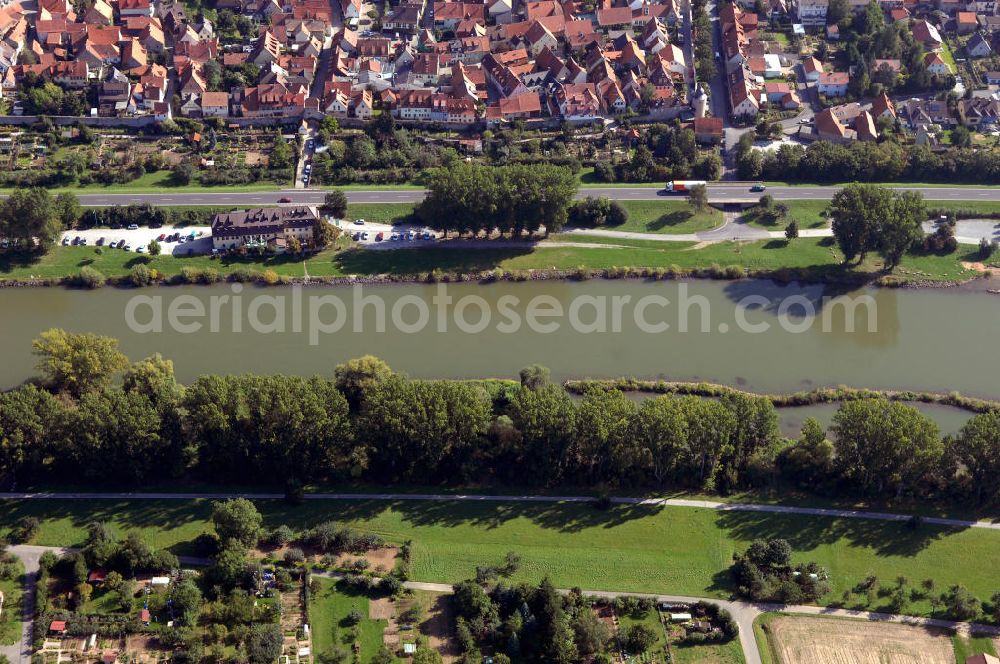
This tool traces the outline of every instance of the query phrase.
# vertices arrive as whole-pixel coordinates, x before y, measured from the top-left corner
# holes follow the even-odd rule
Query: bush
[[[145,264],[139,263],[132,267],[130,271],[129,278],[130,282],[134,285],[140,287],[149,285],[153,281],[152,272]]]
[[[269,285],[274,285],[280,282],[281,278],[273,269],[266,269],[261,276],[263,282]]]
[[[292,548],[287,550],[284,556],[284,561],[289,564],[297,564],[303,562],[305,558],[304,552],[299,548]]]
[[[94,289],[103,287],[107,280],[106,276],[97,270],[88,266],[84,266],[77,275],[70,280],[73,285],[85,288]]]
[[[10,531],[9,537],[12,543],[22,544],[30,542],[37,534],[40,528],[40,522],[38,518],[30,516],[25,516],[18,520]]]
[[[285,546],[293,540],[295,535],[289,526],[283,524],[279,526],[265,535],[264,540],[265,543],[273,546]]]

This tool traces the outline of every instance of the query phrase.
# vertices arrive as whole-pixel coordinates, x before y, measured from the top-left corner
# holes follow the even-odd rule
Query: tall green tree
[[[48,384],[58,391],[65,391],[74,396],[79,396],[91,390],[99,389],[109,384],[114,376],[128,366],[128,359],[118,348],[118,341],[114,338],[88,334],[71,333],[59,328],[54,328],[43,332],[32,343],[34,354],[40,358],[36,367],[42,374]]]
[[[1000,497],[1000,414],[995,410],[972,417],[961,429],[957,435],[947,441],[947,454],[962,471],[970,491],[978,502],[992,501]]]
[[[867,493],[882,493],[892,488],[897,495],[919,490],[938,468],[944,450],[936,423],[914,407],[881,398],[873,398],[844,402],[835,415],[832,427],[837,467],[843,477]]]
[[[213,503],[212,521],[220,540],[225,543],[231,541],[244,547],[252,547],[257,545],[262,529],[262,516],[253,503],[245,498],[234,498],[219,502]]]

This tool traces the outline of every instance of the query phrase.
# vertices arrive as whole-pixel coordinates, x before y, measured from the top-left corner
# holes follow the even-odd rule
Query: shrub
[[[107,280],[106,276],[97,270],[88,266],[84,266],[76,276],[71,280],[74,285],[86,288],[93,289],[99,288],[104,286]]]
[[[40,527],[40,522],[38,518],[30,516],[26,516],[19,519],[10,531],[9,538],[14,543],[28,543],[36,536]]]
[[[144,264],[140,263],[132,267],[129,275],[129,279],[133,285],[140,287],[149,285],[154,280],[150,269]]]
[[[229,274],[229,280],[233,282],[244,283],[257,281],[260,275],[257,271],[247,268],[240,268]]]
[[[267,269],[262,273],[261,278],[263,282],[269,285],[274,285],[280,282],[281,278],[273,269]]]
[[[304,552],[299,548],[292,548],[287,550],[284,556],[284,561],[289,564],[297,564],[303,562],[305,558]]]

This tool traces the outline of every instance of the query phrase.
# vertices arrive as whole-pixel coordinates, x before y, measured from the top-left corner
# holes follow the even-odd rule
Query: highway
[[[81,204],[90,208],[146,202],[162,206],[230,206],[249,207],[275,205],[280,198],[288,198],[295,204],[317,205],[322,203],[326,192],[322,190],[276,190],[272,191],[234,191],[170,193],[103,193],[78,195]],[[920,191],[928,201],[1000,201],[1000,187],[901,187],[897,190]],[[683,199],[683,195],[663,194],[657,187],[595,187],[579,189],[578,197],[603,196],[619,200],[657,200],[674,198]],[[346,192],[350,203],[414,203],[423,199],[425,191],[418,189],[385,190],[354,190]],[[835,186],[772,186],[765,191],[778,200],[829,200],[840,188]],[[756,201],[762,194],[749,191],[749,185],[720,183],[709,185],[709,200],[714,203],[732,203]]]

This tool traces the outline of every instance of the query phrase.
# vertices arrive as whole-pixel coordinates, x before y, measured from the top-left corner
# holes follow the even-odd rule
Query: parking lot
[[[368,222],[360,224],[346,220],[341,223],[341,228],[360,245],[369,249],[393,249],[404,248],[408,246],[425,246],[437,240],[437,235],[431,230],[415,224],[403,224],[394,226],[389,224]]]
[[[181,256],[193,254],[208,254],[212,251],[211,230],[208,226],[177,227],[116,229],[99,228],[83,230],[65,231],[59,241],[64,245],[85,244],[86,246],[99,247],[113,251],[122,251],[126,250],[138,253],[148,253],[148,245],[153,240],[159,241],[161,248],[161,254]],[[167,240],[174,237],[178,239]]]

